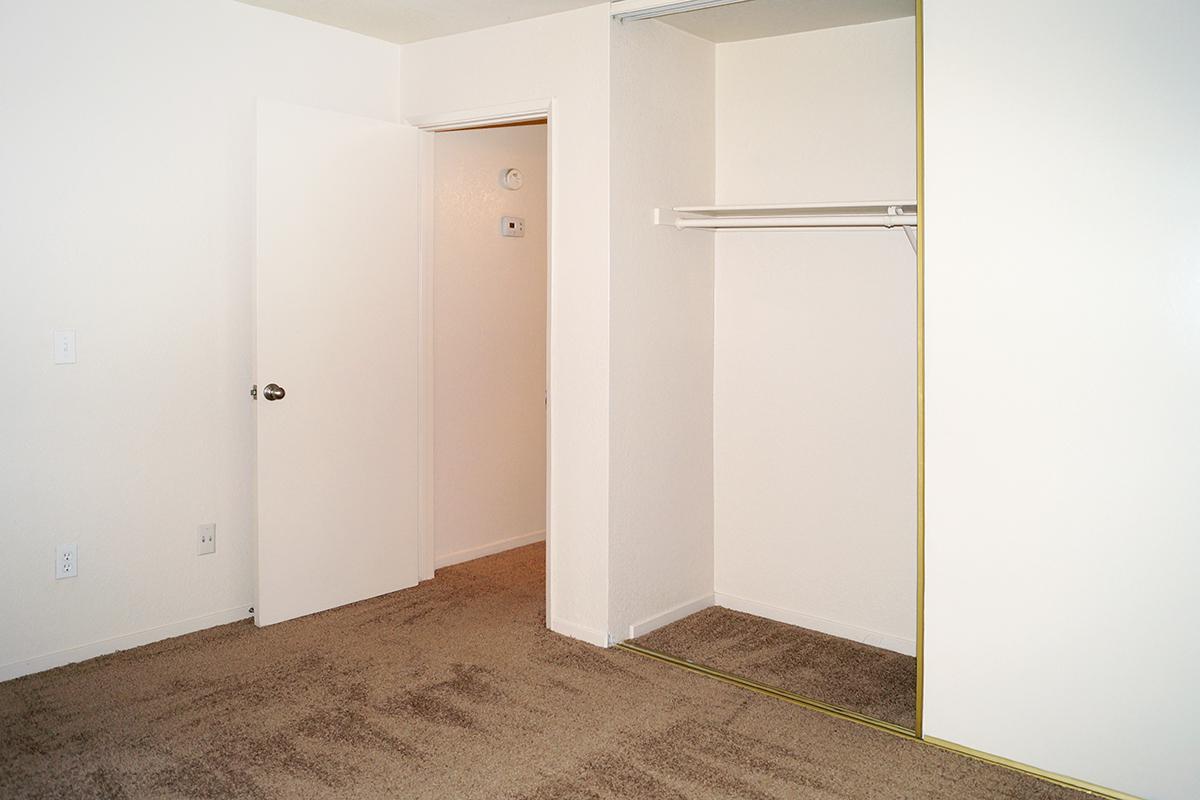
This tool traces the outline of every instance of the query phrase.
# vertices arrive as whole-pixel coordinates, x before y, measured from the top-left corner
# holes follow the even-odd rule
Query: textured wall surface
[[[254,600],[254,426],[248,389],[253,380],[253,265],[255,101],[259,96],[387,119],[395,110],[396,48],[385,43],[236,3],[171,0],[116,0],[110,3],[3,4],[0,8],[0,73],[14,78],[0,81],[0,214],[0,365],[0,437],[5,455],[0,470],[0,606],[0,676],[13,673],[27,659],[168,626],[172,632],[243,616]],[[79,363],[57,367],[51,361],[51,330],[75,328]],[[80,575],[72,580],[54,580],[55,545],[77,543]],[[217,523],[217,554],[196,557],[196,525]]]

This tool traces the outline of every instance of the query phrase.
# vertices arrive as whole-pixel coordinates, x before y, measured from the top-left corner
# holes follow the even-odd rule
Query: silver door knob
[[[266,400],[271,401],[279,400],[284,398],[286,393],[284,388],[274,383],[269,383],[263,388],[262,393],[263,396]]]

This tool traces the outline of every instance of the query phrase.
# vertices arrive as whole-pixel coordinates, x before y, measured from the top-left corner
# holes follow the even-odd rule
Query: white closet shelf
[[[660,225],[671,225],[679,229],[772,229],[815,228],[819,229],[915,227],[917,223],[917,205],[914,200],[878,201],[833,202],[757,205],[683,206],[669,209],[661,208],[654,209],[654,223]]]

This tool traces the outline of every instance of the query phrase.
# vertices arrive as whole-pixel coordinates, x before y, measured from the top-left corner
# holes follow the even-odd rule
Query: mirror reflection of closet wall
[[[712,592],[631,623],[625,646],[829,711],[919,735],[919,478],[918,36],[916,0],[848,0],[837,4],[796,0],[743,0],[693,11],[613,22],[614,97],[648,92],[636,74],[664,99],[662,111],[622,115],[617,101],[613,125],[645,126],[644,136],[660,135],[684,109],[669,107],[696,87],[672,89],[672,81],[704,81],[711,85],[711,124],[700,113],[674,135],[677,152],[696,146],[695,136],[712,144],[711,190],[707,196],[673,196],[668,185],[658,186],[659,208],[638,208],[640,225],[658,224],[659,237],[710,237],[713,264],[712,529]],[[695,70],[644,70],[667,60],[693,60]]]

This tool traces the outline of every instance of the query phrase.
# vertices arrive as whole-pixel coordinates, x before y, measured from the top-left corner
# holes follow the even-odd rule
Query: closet
[[[663,502],[645,513],[656,522],[623,532],[614,520],[613,564],[636,558],[645,566],[614,570],[615,589],[644,599],[628,603],[623,646],[897,730],[918,731],[918,364],[917,41],[912,0],[744,0],[695,11],[613,14],[613,297],[625,297],[627,283],[640,279],[646,296],[673,286],[677,297],[641,307],[641,328],[666,338],[676,358],[644,362],[620,341],[619,328],[640,311],[613,303],[614,419],[637,411],[621,404],[620,375],[637,370],[654,388],[644,404],[673,403],[678,417],[708,427],[691,446],[647,429],[647,449],[659,445]],[[624,491],[619,465],[613,465],[614,498]],[[681,485],[696,503],[679,503]]]

